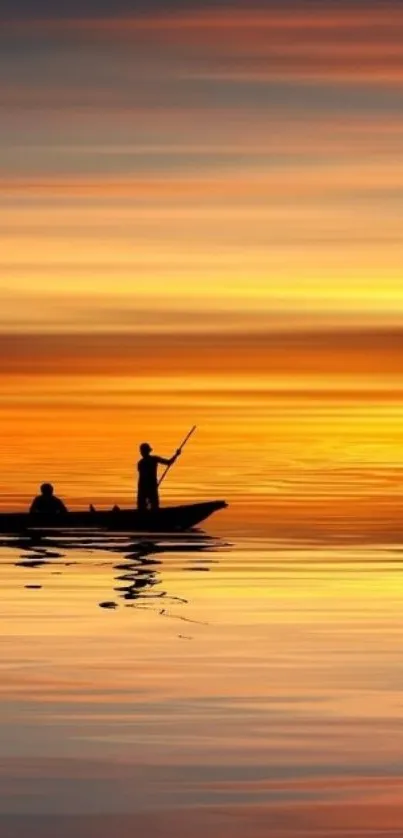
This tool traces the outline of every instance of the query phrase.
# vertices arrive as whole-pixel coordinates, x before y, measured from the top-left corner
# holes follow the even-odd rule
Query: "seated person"
[[[52,485],[48,483],[43,483],[40,488],[41,494],[36,497],[33,501],[30,508],[30,513],[33,514],[50,515],[48,516],[64,514],[67,513],[67,509],[63,502],[59,498],[54,495],[54,489]]]

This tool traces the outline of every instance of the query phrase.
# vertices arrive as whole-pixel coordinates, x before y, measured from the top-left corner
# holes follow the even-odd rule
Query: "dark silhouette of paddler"
[[[149,509],[153,510],[157,510],[159,506],[158,479],[157,474],[159,464],[168,466],[172,465],[181,453],[181,449],[177,450],[173,457],[169,459],[153,455],[151,446],[147,443],[141,443],[140,448],[141,458],[137,465],[139,475],[138,482],[138,488],[137,505],[139,510],[144,511]]]
[[[53,516],[67,513],[67,509],[63,502],[59,498],[54,495],[54,489],[51,483],[43,483],[40,488],[41,494],[35,497],[31,505],[30,510],[30,514],[37,514]]]

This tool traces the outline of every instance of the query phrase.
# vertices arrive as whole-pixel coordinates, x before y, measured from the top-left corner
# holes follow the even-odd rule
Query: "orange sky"
[[[174,330],[186,329],[188,311],[201,312],[207,331],[210,314],[235,317],[238,326],[244,315],[275,315],[286,323],[289,317],[369,318],[372,322],[392,316],[399,321],[403,315],[401,222],[403,103],[401,90],[403,14],[396,4],[311,8],[296,5],[292,14],[274,3],[269,9],[182,11],[107,19],[101,14],[62,20],[56,13],[4,23],[1,98],[5,129],[0,140],[0,221],[2,229],[1,281],[3,302],[0,326],[5,331],[128,331],[127,310],[141,311],[141,329]]]
[[[171,497],[196,497],[222,493],[273,503],[275,497],[333,502],[347,484],[373,508],[381,496],[395,501],[399,477],[403,302],[401,212],[403,189],[402,11],[398,5],[323,3],[319,7],[264,2],[244,10],[192,3],[168,13],[163,0],[152,0],[135,15],[119,0],[110,19],[100,4],[71,4],[68,17],[43,0],[40,13],[15,20],[11,6],[0,31],[0,103],[3,128],[0,139],[0,224],[2,229],[0,338],[3,408],[0,419],[5,448],[3,505],[24,504],[46,472],[60,482],[70,501],[96,499],[132,501],[137,441],[148,436],[165,453],[195,421],[204,427],[199,449],[173,482]]]

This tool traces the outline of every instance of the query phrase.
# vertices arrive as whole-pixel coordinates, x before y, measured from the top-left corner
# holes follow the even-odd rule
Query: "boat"
[[[0,513],[0,532],[4,534],[12,534],[35,530],[55,529],[59,530],[101,529],[122,532],[154,532],[165,533],[186,531],[199,525],[215,512],[227,507],[227,503],[222,500],[212,501],[185,505],[161,507],[157,510],[144,512],[136,509],[123,509],[116,507],[110,510],[96,510],[92,507],[87,511],[73,511],[51,516],[36,514],[14,512],[8,513]]]

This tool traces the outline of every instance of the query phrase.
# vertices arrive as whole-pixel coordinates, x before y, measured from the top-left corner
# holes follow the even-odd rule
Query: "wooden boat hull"
[[[69,512],[64,515],[49,516],[25,513],[0,513],[0,532],[11,534],[20,533],[28,530],[61,529],[59,530],[100,529],[124,532],[157,532],[164,533],[185,531],[197,526],[218,510],[226,508],[226,501],[215,501],[171,507],[163,507],[153,512],[141,512],[136,509],[119,509],[108,511],[85,511]]]

